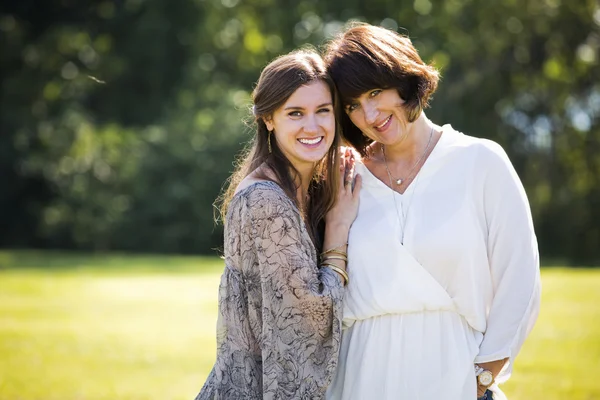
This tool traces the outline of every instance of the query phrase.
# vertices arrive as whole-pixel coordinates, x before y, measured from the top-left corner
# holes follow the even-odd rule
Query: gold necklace
[[[387,173],[389,178],[390,184],[390,188],[392,191],[393,199],[397,217],[398,218],[398,222],[402,230],[401,234],[400,239],[401,244],[404,245],[405,232],[408,215],[413,198],[416,191],[416,186],[413,188],[408,205],[407,204],[406,215],[404,210],[404,206],[402,206],[402,218],[400,221],[400,213],[398,209],[398,205],[396,200],[396,196],[395,192],[393,188],[393,179],[387,163],[385,155],[384,147],[382,144],[382,152]],[[430,134],[429,140],[424,152],[417,163],[411,169],[410,173],[412,173],[412,171],[422,160],[427,153],[432,139],[433,133],[433,129],[432,127]],[[403,179],[397,179],[396,182],[397,185],[401,185]],[[416,185],[420,176],[418,174],[416,182],[413,184]],[[410,174],[406,177],[409,178]]]
[[[421,162],[427,154],[430,144],[431,144],[434,130],[432,126],[430,134],[427,145],[422,155],[417,161],[411,168],[405,178],[393,178],[390,171],[387,161],[385,153],[385,147],[382,143],[381,147],[382,149],[382,154],[384,161],[385,167],[390,180],[390,186],[393,190],[393,186],[392,181],[396,183],[399,187],[404,181],[406,179],[410,178],[413,171]]]

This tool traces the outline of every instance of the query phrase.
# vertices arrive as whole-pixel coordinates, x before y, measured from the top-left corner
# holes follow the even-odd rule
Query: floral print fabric
[[[221,399],[322,399],[336,369],[341,333],[343,288],[340,278],[328,268],[319,269],[316,251],[297,208],[275,182],[258,182],[237,193],[230,204],[225,224],[224,247],[226,265],[219,288],[219,312],[217,326],[217,360],[196,400]]]

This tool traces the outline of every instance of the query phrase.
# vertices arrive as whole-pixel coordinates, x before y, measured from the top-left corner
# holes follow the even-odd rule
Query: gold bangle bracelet
[[[343,247],[348,245],[348,243],[347,242],[340,245],[334,247],[322,252],[321,255],[329,253],[329,252],[333,252],[334,250],[338,250]]]
[[[343,285],[345,286],[348,284],[349,278],[349,277],[346,272],[341,268],[333,264],[328,263],[324,263],[320,265],[323,266],[328,267],[332,270],[337,273],[342,277],[343,281]]]
[[[322,257],[323,257],[329,254],[335,254],[347,257],[347,253],[342,251],[336,250],[329,250],[331,251],[324,252],[319,255]]]
[[[346,287],[349,281],[349,278],[346,272],[342,269],[336,266],[331,266],[330,264],[329,268],[338,273],[343,279],[343,285]]]
[[[322,261],[333,260],[342,260],[346,262],[348,261],[348,260],[347,256],[340,256],[332,255],[328,255],[324,257],[323,256]]]

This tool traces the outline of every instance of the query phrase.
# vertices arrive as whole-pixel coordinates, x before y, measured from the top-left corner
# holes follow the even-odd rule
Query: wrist
[[[485,362],[479,362],[475,364],[482,368],[491,371],[492,374],[494,378],[495,379],[503,369],[508,361],[509,361],[509,357],[503,359]]]
[[[350,228],[350,224],[345,223],[340,221],[335,221],[333,222],[327,222],[325,228],[325,237],[331,240],[332,243],[338,243],[347,242],[349,232]]]
[[[349,231],[350,225],[352,224],[346,223],[348,222],[337,220],[333,220],[335,221],[326,221],[326,230],[330,229],[332,230],[339,231],[337,230]]]
[[[477,383],[479,387],[486,389],[493,384],[494,380],[494,376],[490,370],[484,368],[477,364],[474,365],[475,371],[475,375],[477,379]]]

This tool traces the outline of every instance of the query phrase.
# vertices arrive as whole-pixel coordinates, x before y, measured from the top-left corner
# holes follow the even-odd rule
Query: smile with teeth
[[[304,138],[300,138],[297,140],[304,144],[313,145],[318,143],[324,138],[322,136],[312,139]]]
[[[384,122],[377,126],[375,127],[378,129],[380,129],[388,123],[392,116],[390,115]]]

